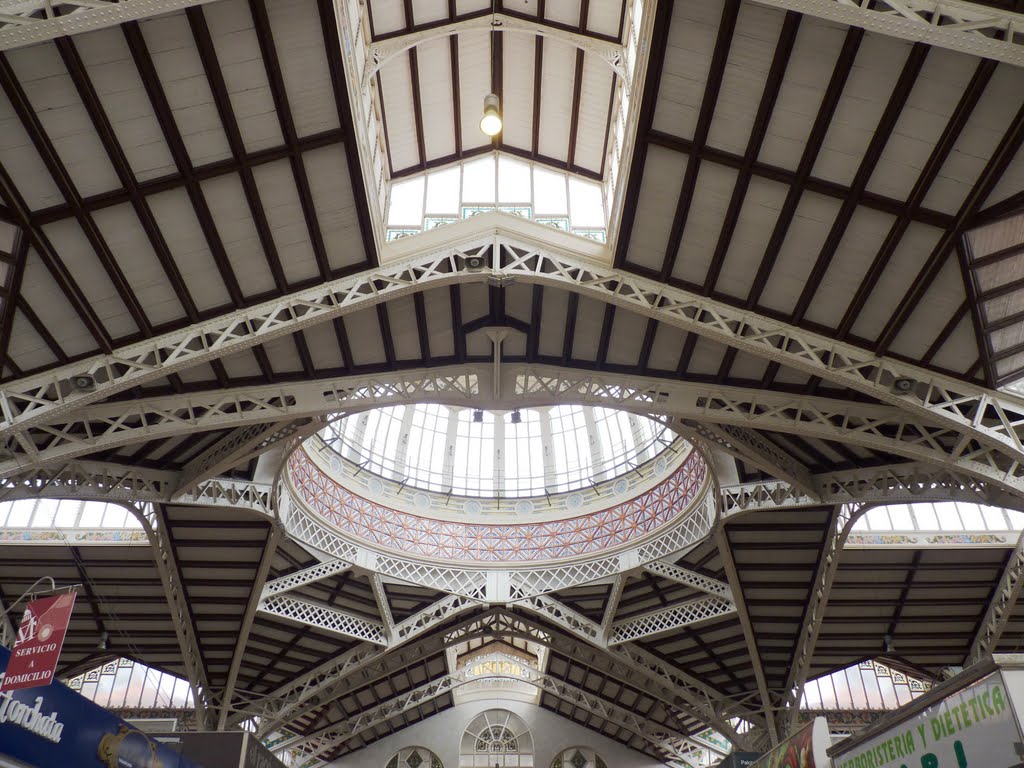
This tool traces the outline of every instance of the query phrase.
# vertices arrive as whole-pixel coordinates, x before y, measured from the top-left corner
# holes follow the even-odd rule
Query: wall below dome
[[[534,562],[599,555],[634,544],[692,513],[706,491],[707,467],[701,453],[694,450],[664,482],[633,498],[597,512],[556,520],[515,524],[464,523],[435,519],[395,510],[362,497],[344,487],[317,465],[303,446],[293,452],[287,462],[288,479],[293,490],[293,499],[343,534],[364,544],[416,557],[453,562],[501,563]]]
[[[548,768],[558,752],[572,746],[584,745],[596,750],[604,759],[610,768],[665,768],[663,763],[538,706],[514,701],[496,701],[491,699],[457,705],[330,763],[333,768],[384,768],[387,760],[401,748],[407,746],[419,746],[432,750],[442,759],[445,768],[458,768],[460,741],[463,733],[475,716],[484,711],[497,708],[507,709],[521,717],[530,729],[533,738],[536,768]]]

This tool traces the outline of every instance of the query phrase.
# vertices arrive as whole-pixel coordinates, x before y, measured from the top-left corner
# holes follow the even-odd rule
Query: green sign
[[[995,673],[957,692],[908,720],[834,759],[836,768],[1012,768],[1021,764],[1021,738],[1001,674]]]

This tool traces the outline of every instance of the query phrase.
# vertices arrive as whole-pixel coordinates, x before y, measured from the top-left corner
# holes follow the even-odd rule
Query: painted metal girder
[[[732,588],[726,583],[672,563],[663,561],[654,561],[644,565],[644,570],[653,574],[722,598],[732,601]]]
[[[789,669],[783,703],[782,721],[783,737],[789,736],[795,724],[818,636],[822,626],[833,583],[838,570],[844,545],[857,520],[869,509],[865,504],[841,504],[834,509],[821,553],[809,601],[805,612],[797,646]]]
[[[958,0],[814,0],[754,0],[760,4],[817,17],[914,42],[923,42],[934,46],[1024,67],[1024,15],[986,5]]]
[[[332,701],[352,687],[368,684],[389,674],[393,669],[410,665],[444,649],[446,643],[476,630],[480,622],[479,617],[464,621],[451,628],[443,635],[435,634],[415,643],[409,642],[479,604],[454,596],[447,596],[415,617],[398,625],[395,635],[396,646],[384,647],[377,643],[365,642],[277,688],[262,700],[259,706],[247,708],[229,718],[229,725],[236,725],[253,716],[259,717],[259,734],[264,735]]]
[[[0,50],[7,50],[61,37],[106,28],[203,4],[212,0],[51,0],[4,0],[0,5]]]
[[[427,401],[475,407],[529,407],[571,402],[611,407],[667,417],[687,423],[708,423],[742,428],[747,433],[760,428],[849,443],[955,469],[960,473],[1001,485],[1009,493],[1024,496],[1024,469],[1014,462],[1005,472],[995,449],[966,450],[961,431],[934,426],[892,406],[770,392],[754,389],[614,375],[552,366],[509,364],[502,366],[504,398],[499,404],[490,399],[492,366],[483,365],[427,369],[145,399],[126,404],[95,405],[81,409],[59,423],[44,423],[26,430],[37,450],[32,456],[11,445],[11,458],[0,462],[0,477],[37,464],[60,461],[132,442],[249,422],[257,423],[322,415],[342,411],[349,413],[371,407]],[[820,495],[803,468],[797,485],[806,496]],[[779,473],[794,477],[794,473],[781,468]]]
[[[310,626],[348,638],[387,646],[387,638],[382,624],[318,602],[291,597],[286,594],[275,594],[261,598],[258,608],[259,612]]]
[[[1008,623],[1024,586],[1024,533],[1022,533],[1007,560],[997,588],[990,601],[985,614],[973,640],[971,647],[965,662],[965,666],[976,664],[995,652],[1000,638]]]
[[[100,462],[74,461],[58,465],[33,468],[0,480],[0,501],[42,497],[93,500],[127,503],[170,503],[173,490],[177,487],[178,474],[173,472]],[[215,478],[203,482],[192,491],[175,500],[175,504],[247,509],[270,519],[274,518],[271,484]]]
[[[322,562],[315,565],[266,582],[262,588],[261,595],[262,599],[298,588],[344,572],[351,569],[352,563],[336,559]]]
[[[773,480],[724,486],[720,489],[722,513],[724,518],[746,513],[783,509],[794,509],[851,503],[861,503],[878,505],[923,502],[959,501],[1018,509],[1024,508],[1024,498],[1006,493],[1003,489],[955,469],[916,462],[816,474],[812,480],[819,491],[819,499],[810,497],[789,484]]]
[[[161,514],[159,505],[150,503],[125,505],[140,522],[154,551],[154,560],[162,584],[181,653],[182,665],[193,694],[197,721],[201,729],[206,729],[215,706],[213,691],[208,680],[187,595],[175,551],[168,533],[165,516]]]
[[[736,607],[732,600],[718,596],[708,596],[673,605],[616,622],[612,626],[608,644],[615,645],[660,635],[684,627],[696,625],[708,621],[730,615],[736,612]]]
[[[433,287],[490,279],[513,280],[562,288],[606,302],[867,395],[897,408],[904,415],[891,442],[903,447],[902,453],[921,460],[943,460],[1001,484],[1013,493],[1024,493],[1024,400],[964,382],[702,296],[609,267],[598,266],[549,247],[529,243],[498,228],[499,232],[450,246],[410,260],[347,277],[248,308],[51,371],[13,381],[0,388],[0,434],[11,452],[28,443],[27,428],[127,389],[376,304]],[[814,425],[819,433],[841,439],[863,434],[862,444],[879,442],[885,435],[870,419],[851,425],[827,421],[812,409],[792,408],[786,410],[745,412],[751,421],[764,422],[767,415],[785,424]],[[738,420],[746,403],[704,402],[709,411],[731,411]],[[490,270],[469,271],[465,256],[494,256]],[[80,374],[93,376],[95,387],[73,391],[70,379]]]

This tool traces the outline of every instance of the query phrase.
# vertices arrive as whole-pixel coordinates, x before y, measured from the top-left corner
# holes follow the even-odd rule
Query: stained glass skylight
[[[387,216],[387,240],[395,240],[489,211],[500,211],[604,243],[607,236],[607,209],[602,184],[500,153],[491,154],[452,166],[405,179],[398,179],[391,182]]]
[[[524,497],[567,492],[612,479],[654,459],[676,439],[664,424],[635,414],[601,408],[566,405],[510,412],[492,412],[429,404],[380,408],[336,421],[323,432],[324,439],[339,456],[378,475],[424,490],[466,496]]]

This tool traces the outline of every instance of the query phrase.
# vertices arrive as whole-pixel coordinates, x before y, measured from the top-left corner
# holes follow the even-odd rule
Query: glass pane
[[[984,521],[979,507],[975,504],[961,503],[957,506],[966,529],[969,530],[984,530]]]
[[[985,522],[985,528],[988,530],[1007,530],[1007,523],[1004,516],[1003,510],[999,508],[985,506],[980,508],[983,517]]]
[[[66,500],[61,502],[54,520],[54,525],[61,528],[68,528],[76,526],[79,510],[81,506],[81,502],[70,500]]]
[[[22,501],[14,502],[10,511],[7,522],[7,526],[16,528],[27,527],[35,504],[35,500],[24,500]]]
[[[956,508],[956,504],[951,502],[936,503],[934,507],[938,518],[940,530],[949,531],[957,531],[964,530]]]
[[[40,499],[38,503],[30,524],[34,527],[51,527],[60,501],[53,499]]]
[[[498,185],[499,203],[520,203],[529,204],[531,200],[530,166],[525,162],[502,155],[498,156]]]
[[[911,510],[914,517],[917,523],[917,530],[940,530],[938,519],[933,505],[929,504],[914,504]]]
[[[496,194],[495,183],[495,157],[492,155],[466,163],[463,167],[463,203],[494,203]]]
[[[405,226],[418,228],[422,226],[425,179],[420,176],[404,181],[394,182],[391,187],[391,196],[388,217],[388,226]]]
[[[429,174],[427,178],[426,207],[426,214],[449,215],[457,215],[460,207],[460,187],[461,171],[459,167],[455,167]]]
[[[534,206],[535,214],[542,215],[559,215],[564,216],[568,214],[568,206],[566,196],[566,176],[537,167],[534,167]]]
[[[905,505],[889,506],[888,510],[893,526],[894,530],[914,530],[913,521],[909,508]]]
[[[98,502],[84,502],[79,522],[79,526],[87,528],[93,528],[100,527],[102,523],[102,518],[105,511],[105,505]]]
[[[605,219],[601,189],[599,185],[570,177],[568,182],[569,188],[570,216],[573,227],[605,227]]]

